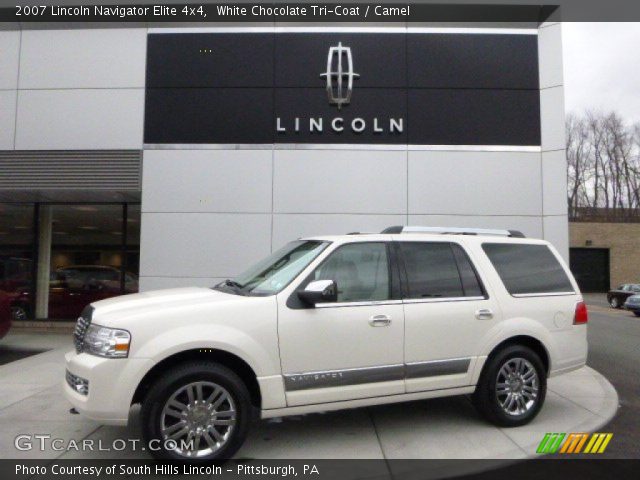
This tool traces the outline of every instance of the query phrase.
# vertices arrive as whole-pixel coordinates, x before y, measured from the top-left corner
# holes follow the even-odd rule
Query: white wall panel
[[[420,226],[468,227],[475,228],[489,228],[519,230],[527,237],[536,238],[542,238],[543,234],[542,225],[542,217],[534,216],[476,216],[454,215],[409,215],[409,225]]]
[[[542,215],[540,153],[506,152],[459,152],[415,151],[409,153],[409,214],[511,215]]]
[[[387,227],[406,224],[406,215],[365,215],[343,214],[275,214],[273,222],[273,246],[274,250],[291,241],[301,237],[322,235],[343,234],[354,232],[374,232],[378,233]]]
[[[274,169],[274,211],[280,213],[344,213],[397,214],[406,213],[406,151],[373,151],[289,150],[276,150]]]
[[[0,150],[12,150],[14,146],[15,118],[17,92],[13,90],[0,90]]]
[[[561,24],[557,23],[540,29],[538,36],[539,68],[540,87],[541,89],[563,85],[563,67],[562,44]]]
[[[270,213],[272,198],[272,151],[265,150],[145,150],[143,161],[143,170],[142,209],[146,212],[255,212]]]
[[[117,90],[20,90],[18,96],[18,115],[16,141],[16,149],[140,149],[142,145],[144,94],[144,89],[121,89]]]
[[[22,41],[21,54],[20,89],[87,88],[143,88],[145,84],[146,28],[131,29],[111,28],[109,29],[24,30]]]
[[[266,214],[225,214],[203,213],[143,213],[142,217],[140,274],[144,276],[173,277],[228,277],[236,275],[254,263],[270,253],[271,216]]]
[[[569,236],[568,215],[564,215],[560,216],[550,216],[544,217],[544,239],[551,242],[563,257],[568,264],[569,260]]]
[[[0,89],[16,89],[18,80],[19,50],[20,52],[20,31],[0,31]]]
[[[564,88],[561,86],[544,89],[540,91],[541,121],[541,131],[542,151],[558,150],[566,148],[565,141],[565,120],[564,97]]]
[[[560,151],[546,152],[542,153],[543,189],[543,193],[544,215],[566,215],[568,210],[567,189],[567,171],[566,150],[558,150]]]

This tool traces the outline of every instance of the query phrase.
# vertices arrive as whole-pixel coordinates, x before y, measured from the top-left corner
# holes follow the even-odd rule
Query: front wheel
[[[247,436],[252,416],[252,407],[248,390],[244,383],[233,371],[219,364],[207,362],[190,362],[175,368],[162,376],[151,388],[143,403],[141,413],[143,439],[154,457],[167,460],[186,460],[193,463],[202,463],[231,458],[241,446]]]
[[[489,357],[481,375],[473,398],[475,406],[486,419],[495,424],[502,427],[515,427],[529,423],[539,412],[543,405],[546,393],[546,372],[538,355],[528,347],[516,345],[508,347]]]
[[[634,315],[637,317],[640,317],[640,311],[634,311]]]

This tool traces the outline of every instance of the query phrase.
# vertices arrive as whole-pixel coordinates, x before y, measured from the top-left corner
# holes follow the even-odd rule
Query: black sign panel
[[[273,59],[274,45],[274,36],[270,34],[201,34],[185,33],[183,34],[153,34],[148,36],[146,88],[196,87],[272,87],[274,75]]]
[[[409,86],[423,88],[458,88],[539,89],[537,35],[475,34],[408,34],[407,39],[407,65]]]
[[[207,143],[331,143],[445,145],[540,145],[540,120],[537,39],[535,35],[451,33],[168,33],[149,35],[145,121],[145,144]]]
[[[281,88],[276,90],[275,102],[276,132],[274,143],[344,143],[407,144],[406,108],[407,104],[407,89],[398,89],[364,88],[354,92],[351,104],[343,106],[339,112],[336,107],[329,104],[326,89],[292,88]]]
[[[517,90],[421,89],[409,91],[409,144],[440,145],[488,145],[531,146],[540,145],[539,94],[538,90]]]
[[[275,77],[276,87],[322,87],[327,81],[319,76],[326,71],[329,47],[341,44],[350,48],[353,59],[353,70],[359,75],[354,81],[354,90],[366,87],[406,87],[406,35],[386,34],[373,35],[327,33],[311,34],[280,33],[276,35],[275,66]]]
[[[273,143],[274,122],[272,90],[255,88],[174,88],[172,89],[147,89],[146,96],[145,123],[145,143],[179,144],[236,143]]]

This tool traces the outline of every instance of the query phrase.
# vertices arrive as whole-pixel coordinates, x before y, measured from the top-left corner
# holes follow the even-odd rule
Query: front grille
[[[83,350],[84,342],[84,338],[87,330],[91,322],[93,311],[93,307],[88,306],[82,311],[81,315],[78,319],[73,333],[75,349],[77,353],[81,353]]]

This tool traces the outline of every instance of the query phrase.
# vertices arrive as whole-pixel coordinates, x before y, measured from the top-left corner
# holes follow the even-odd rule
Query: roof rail
[[[415,233],[446,234],[473,235],[502,236],[516,238],[525,238],[525,235],[516,230],[496,229],[469,228],[451,227],[433,227],[411,226],[393,226],[384,229],[381,233],[386,234]]]

